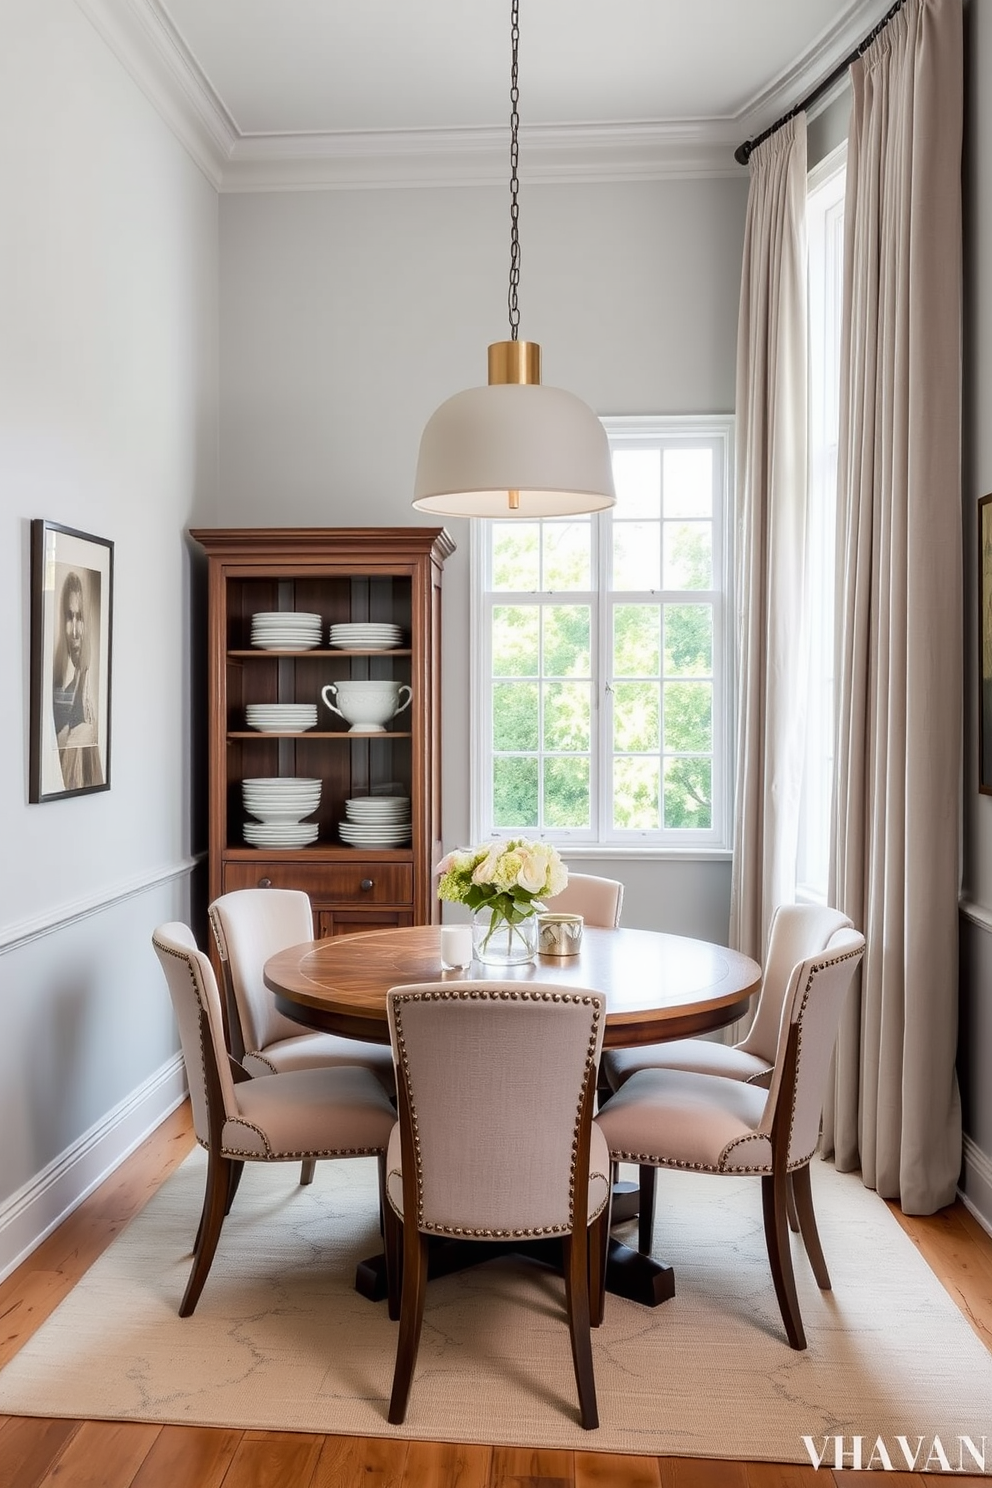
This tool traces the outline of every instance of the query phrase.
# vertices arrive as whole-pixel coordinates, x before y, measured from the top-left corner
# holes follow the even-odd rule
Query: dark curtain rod
[[[774,123],[754,138],[744,141],[734,152],[736,161],[743,165],[747,165],[752,151],[794,117],[807,109],[842,77],[853,63],[860,58],[889,22],[901,9],[906,0],[895,0],[888,12],[852,53],[846,58],[801,101]]]

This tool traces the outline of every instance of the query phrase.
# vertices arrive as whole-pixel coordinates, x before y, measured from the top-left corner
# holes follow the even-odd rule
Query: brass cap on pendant
[[[541,384],[541,349],[538,343],[511,340],[493,343],[488,346],[488,385],[509,384]]]

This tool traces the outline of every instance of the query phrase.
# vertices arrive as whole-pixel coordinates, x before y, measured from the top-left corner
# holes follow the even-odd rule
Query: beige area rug
[[[800,1299],[810,1346],[797,1354],[784,1341],[764,1251],[758,1182],[660,1173],[656,1249],[676,1266],[677,1296],[654,1310],[609,1296],[606,1323],[593,1334],[601,1429],[589,1434],[579,1428],[561,1282],[548,1268],[504,1258],[432,1283],[406,1426],[392,1429],[385,1418],[397,1334],[383,1304],[367,1302],[352,1290],[355,1262],[379,1249],[374,1164],[368,1160],[320,1164],[314,1186],[301,1189],[296,1166],[249,1164],[197,1311],[188,1321],[177,1318],[202,1196],[204,1159],[197,1151],[164,1186],[0,1375],[0,1412],[204,1424],[657,1454],[809,1462],[804,1435],[833,1460],[834,1436],[881,1438],[894,1454],[897,1436],[922,1437],[925,1456],[937,1435],[956,1466],[959,1437],[988,1438],[988,1468],[992,1471],[992,1360],[881,1201],[853,1177],[814,1162],[815,1201],[834,1291],[820,1294],[800,1249],[796,1254]]]

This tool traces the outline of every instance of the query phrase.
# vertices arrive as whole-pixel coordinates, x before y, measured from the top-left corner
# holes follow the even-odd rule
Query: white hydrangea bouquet
[[[516,935],[523,938],[520,926],[534,916],[543,898],[558,895],[568,883],[568,872],[555,846],[518,839],[513,839],[467,850],[455,850],[446,855],[438,866],[439,880],[438,893],[439,899],[466,904],[474,915],[488,911],[488,925],[480,945],[484,953],[498,930],[505,926],[510,943]]]

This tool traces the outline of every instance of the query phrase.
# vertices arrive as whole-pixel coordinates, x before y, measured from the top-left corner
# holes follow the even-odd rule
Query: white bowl
[[[346,680],[329,684],[322,689],[321,697],[326,706],[351,725],[350,732],[382,732],[386,722],[408,706],[412,696],[412,690],[408,685],[388,680]]]

